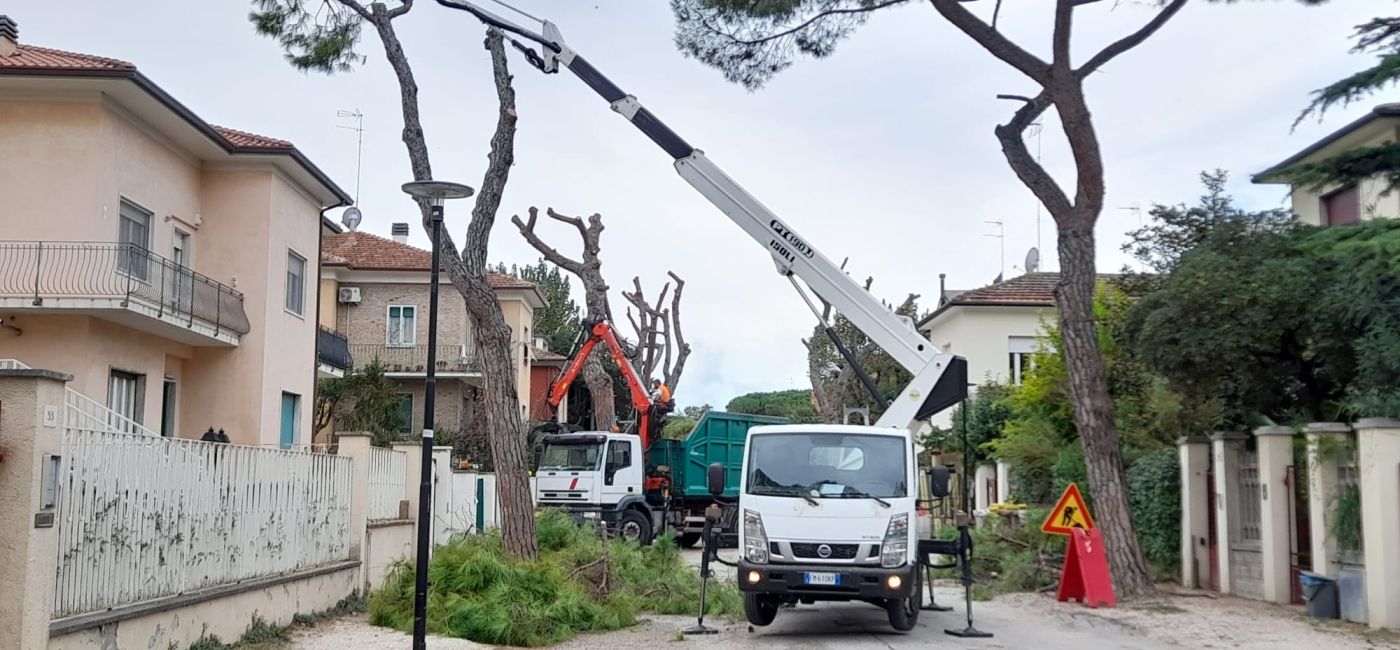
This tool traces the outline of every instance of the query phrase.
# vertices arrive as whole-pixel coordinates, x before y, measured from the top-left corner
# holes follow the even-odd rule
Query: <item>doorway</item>
[[[163,437],[176,437],[176,380],[171,377],[165,377],[162,392],[162,415],[160,433]]]
[[[126,433],[136,433],[135,425],[141,424],[143,407],[144,375],[117,370],[111,370],[109,377],[108,408],[113,412],[108,423],[110,429]]]
[[[282,392],[281,416],[280,449],[290,449],[296,442],[297,424],[300,396],[289,392]]]

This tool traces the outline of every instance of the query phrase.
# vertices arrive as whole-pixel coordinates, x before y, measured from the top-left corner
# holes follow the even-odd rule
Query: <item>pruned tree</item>
[[[624,342],[625,351],[644,381],[649,381],[659,369],[662,378],[673,390],[678,383],[691,348],[684,338],[680,323],[680,302],[684,281],[672,271],[667,273],[676,284],[668,307],[665,299],[671,287],[667,282],[654,304],[646,300],[638,277],[634,277],[634,292],[621,292],[631,306],[626,313],[636,336],[636,343]],[[572,258],[545,242],[537,232],[538,208],[530,207],[527,220],[514,215],[512,221],[528,243],[549,261],[578,277],[584,289],[587,320],[605,319],[615,326],[608,293],[610,288],[602,275],[601,236],[605,228],[601,216],[595,213],[586,219],[562,214],[550,208],[545,209],[549,218],[573,227],[581,237],[582,249],[578,258]],[[607,431],[616,424],[615,386],[604,365],[608,352],[600,347],[584,366],[583,376],[591,398],[594,429]]]
[[[646,300],[639,277],[633,279],[634,288],[632,292],[623,291],[622,296],[632,305],[627,310],[627,317],[633,328],[637,341],[631,353],[634,366],[645,381],[658,378],[674,392],[678,384],[692,347],[685,341],[681,326],[680,303],[685,281],[673,272],[668,271],[668,276],[676,283],[668,304],[667,295],[671,287],[670,281],[664,284],[656,299],[652,303]],[[634,318],[633,309],[637,312]]]
[[[1154,15],[1136,30],[1112,42],[1078,64],[1070,55],[1075,14],[1083,5],[1115,5],[1094,0],[1055,0],[1048,57],[1031,52],[998,29],[997,22],[1004,3],[983,3],[982,16],[960,0],[928,0],[937,14],[997,59],[1021,73],[1036,91],[1025,95],[1002,95],[1021,103],[1008,120],[993,130],[1008,165],[1055,218],[1061,274],[1055,292],[1063,333],[1073,408],[1098,506],[1097,518],[1105,540],[1117,593],[1127,597],[1150,593],[1154,589],[1150,569],[1144,560],[1130,520],[1123,461],[1094,320],[1093,297],[1096,280],[1094,228],[1104,206],[1104,166],[1097,134],[1084,93],[1085,82],[1104,66],[1146,41],[1183,8],[1188,0],[1159,0]],[[671,0],[677,21],[676,42],[683,52],[722,71],[726,78],[752,89],[761,86],[800,56],[822,57],[832,54],[837,43],[852,34],[874,11],[910,3],[899,0],[775,0],[760,2],[741,0]],[[1039,116],[1054,108],[1074,161],[1074,192],[1067,192],[1029,150],[1024,132]]]
[[[583,245],[579,259],[571,258],[545,243],[535,231],[539,210],[533,206],[528,209],[528,220],[521,220],[517,214],[511,218],[525,240],[550,262],[579,278],[585,293],[586,320],[591,321],[602,319],[613,322],[608,296],[609,287],[601,273],[600,240],[604,227],[600,214],[591,215],[586,224],[582,218],[563,215],[548,207],[545,212],[550,218],[573,227],[577,230]],[[583,368],[583,378],[591,398],[593,429],[607,432],[616,425],[617,419],[612,378],[603,366],[607,351],[598,347]]]
[[[441,232],[442,267],[454,287],[464,297],[482,367],[482,404],[491,454],[497,471],[503,546],[508,554],[532,559],[538,555],[533,503],[528,481],[527,456],[515,379],[519,360],[512,356],[511,332],[486,276],[487,253],[491,229],[512,164],[517,111],[501,34],[488,29],[485,44],[491,58],[493,87],[498,100],[498,113],[485,172],[464,238],[465,246],[458,250],[450,233]],[[378,35],[399,86],[403,123],[402,135],[414,181],[433,179],[428,147],[421,122],[416,79],[393,23],[415,6],[413,0],[400,0],[391,8],[383,2],[366,3],[353,0],[252,0],[251,20],[258,32],[277,39],[286,52],[288,61],[298,69],[330,73],[346,71],[365,59],[356,52],[362,24],[369,23]],[[431,233],[430,209],[426,201],[419,201],[422,224]]]

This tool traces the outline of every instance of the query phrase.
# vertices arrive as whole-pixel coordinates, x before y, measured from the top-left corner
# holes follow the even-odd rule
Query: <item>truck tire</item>
[[[917,565],[913,573],[910,593],[907,598],[887,601],[886,607],[890,624],[896,631],[905,632],[912,630],[915,626],[922,606],[923,590],[922,571]]]
[[[618,536],[627,541],[636,541],[643,546],[649,545],[652,540],[652,527],[649,518],[642,512],[632,509],[623,511],[618,521]]]
[[[757,626],[766,626],[772,623],[778,613],[779,601],[772,595],[753,593],[743,593],[745,616],[750,624]]]
[[[702,533],[682,533],[676,537],[678,545],[683,548],[694,548],[696,544],[702,539]]]

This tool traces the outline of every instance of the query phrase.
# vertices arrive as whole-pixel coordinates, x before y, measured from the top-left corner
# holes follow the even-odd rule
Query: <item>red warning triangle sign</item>
[[[1072,530],[1076,528],[1088,530],[1095,529],[1095,525],[1080,490],[1075,483],[1070,483],[1063,494],[1049,514],[1042,526],[1042,531],[1048,534],[1071,535]]]

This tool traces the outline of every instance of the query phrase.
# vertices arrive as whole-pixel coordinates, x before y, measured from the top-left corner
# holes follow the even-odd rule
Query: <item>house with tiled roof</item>
[[[222,429],[233,443],[290,447],[308,443],[317,370],[316,267],[322,210],[350,202],[350,197],[289,141],[211,124],[126,61],[47,48],[22,41],[14,20],[0,16],[0,193],[5,207],[0,222],[0,358],[73,375],[69,386],[123,432],[198,438],[209,428]]]
[[[363,231],[335,232],[328,228],[322,238],[320,284],[320,321],[323,328],[345,333],[353,372],[375,361],[400,385],[405,437],[422,423],[428,350],[427,340],[431,252],[408,244],[409,223],[394,223],[390,239]],[[476,418],[481,375],[465,300],[444,280],[439,296],[436,360],[437,389],[434,409],[437,428],[446,432],[467,430]],[[524,418],[532,418],[532,405],[538,392],[531,379],[561,365],[560,356],[546,349],[531,332],[534,311],[545,306],[545,299],[534,283],[503,274],[487,274],[512,333],[511,355],[518,359],[517,390]]]
[[[917,323],[918,330],[942,350],[967,358],[970,382],[978,383],[1020,384],[1034,354],[1044,345],[1042,334],[1045,323],[1056,318],[1054,289],[1059,280],[1058,272],[1032,272],[970,290],[946,289],[941,274],[938,307]],[[934,425],[949,426],[951,410],[935,415]]]

